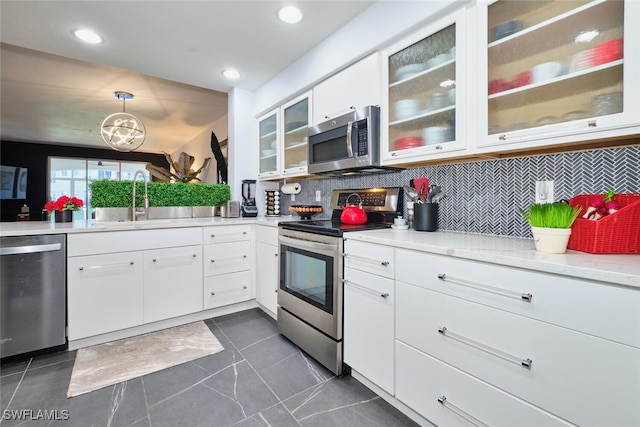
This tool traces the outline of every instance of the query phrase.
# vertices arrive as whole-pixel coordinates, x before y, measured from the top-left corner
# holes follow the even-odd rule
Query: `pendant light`
[[[142,145],[146,137],[146,129],[142,121],[134,115],[125,112],[125,102],[134,98],[133,94],[126,92],[118,91],[114,93],[116,99],[121,100],[123,105],[122,112],[112,114],[105,118],[101,125],[101,135],[104,142],[116,151],[125,152],[133,151]]]

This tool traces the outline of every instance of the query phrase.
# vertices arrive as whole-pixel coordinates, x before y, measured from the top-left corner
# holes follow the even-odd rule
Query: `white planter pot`
[[[545,228],[535,227],[531,227],[536,250],[540,252],[556,254],[561,254],[566,252],[568,241],[571,234],[571,228],[562,229],[556,228]]]

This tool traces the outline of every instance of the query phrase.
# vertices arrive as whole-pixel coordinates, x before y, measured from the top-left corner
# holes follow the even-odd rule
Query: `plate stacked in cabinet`
[[[265,190],[265,216],[280,216],[280,194],[279,190]]]

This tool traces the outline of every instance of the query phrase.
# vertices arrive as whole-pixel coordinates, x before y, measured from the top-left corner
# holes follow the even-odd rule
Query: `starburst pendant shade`
[[[112,114],[105,118],[101,125],[101,137],[105,143],[115,150],[123,152],[129,152],[138,148],[143,144],[146,137],[146,129],[142,121],[134,115],[124,112],[124,104],[125,100],[133,98],[133,95],[121,92],[116,92],[116,99],[123,99],[123,112],[116,113]]]

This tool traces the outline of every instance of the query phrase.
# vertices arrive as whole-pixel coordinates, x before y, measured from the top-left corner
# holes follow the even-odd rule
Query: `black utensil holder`
[[[437,230],[438,226],[438,203],[423,203],[421,204],[415,204],[414,209],[414,229],[417,231],[427,231],[432,232]]]

